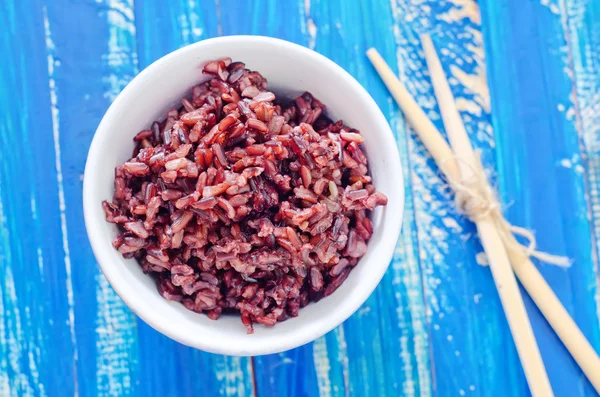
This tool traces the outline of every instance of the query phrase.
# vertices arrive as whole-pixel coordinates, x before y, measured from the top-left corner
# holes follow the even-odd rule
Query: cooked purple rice
[[[298,314],[299,309],[334,292],[365,253],[373,230],[368,214],[374,207],[387,204],[386,195],[376,192],[369,174],[367,159],[360,146],[364,139],[358,131],[325,117],[325,105],[307,92],[286,104],[277,103],[274,93],[267,91],[267,80],[258,73],[247,69],[243,63],[226,58],[208,63],[202,71],[212,79],[192,88],[192,98],[184,98],[179,109],[170,110],[163,121],[157,121],[134,137],[135,149],[132,158],[115,169],[115,192],[112,202],[103,201],[107,221],[118,224],[121,231],[112,244],[125,258],[135,258],[145,272],[153,276],[163,297],[180,302],[189,309],[216,319],[224,312],[239,312],[243,323],[252,334],[254,322],[270,326]]]

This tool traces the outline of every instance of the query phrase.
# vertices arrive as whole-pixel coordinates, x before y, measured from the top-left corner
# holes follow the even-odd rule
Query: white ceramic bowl
[[[403,176],[397,147],[387,121],[372,98],[359,83],[335,63],[313,51],[292,43],[272,38],[253,36],[232,36],[205,40],[170,53],[143,70],[120,94],[108,110],[97,130],[89,151],[84,178],[84,209],[87,232],[96,257],[104,274],[116,292],[135,313],[156,330],[183,344],[214,353],[245,356],[279,352],[305,344],[323,335],[341,323],[357,310],[373,291],[383,276],[391,259],[400,230],[404,205]],[[201,69],[205,62],[226,56],[245,62],[248,68],[259,71],[268,79],[269,89],[279,96],[293,97],[308,90],[325,104],[332,119],[343,119],[346,124],[360,130],[363,135],[371,172],[376,188],[388,196],[389,202],[385,208],[377,208],[372,215],[374,233],[368,244],[368,251],[338,290],[329,296],[300,310],[299,316],[277,324],[272,328],[256,325],[254,334],[248,335],[238,316],[226,315],[215,321],[186,309],[180,303],[168,301],[161,297],[152,278],[144,274],[134,259],[126,260],[110,244],[118,231],[115,225],[106,222],[100,202],[113,196],[114,168],[131,157],[133,146],[132,138],[139,131],[149,127],[152,121],[164,118],[167,110],[180,104],[181,98],[203,79]]]

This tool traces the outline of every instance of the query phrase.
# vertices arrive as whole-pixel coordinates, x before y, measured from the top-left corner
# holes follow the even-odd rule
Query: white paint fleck
[[[251,361],[247,358],[241,357],[214,356],[215,361],[214,365],[215,375],[221,385],[220,394],[229,397],[244,397],[246,388],[244,380],[247,375],[252,373]],[[241,365],[244,360],[246,362],[246,366]],[[282,362],[282,364],[287,364],[286,362]]]
[[[460,97],[457,97],[455,101],[457,107],[459,111],[464,112],[468,112],[477,116],[480,116],[482,112],[481,106],[473,100]]]
[[[458,234],[462,233],[463,229],[458,223],[455,218],[449,217],[444,217],[443,219],[442,217],[442,222],[446,228],[447,228]]]
[[[108,0],[107,21],[109,25],[109,29],[108,52],[101,57],[108,67],[115,71],[106,75],[102,78],[103,82],[108,88],[105,90],[104,97],[112,102],[138,71],[138,65],[137,52],[132,50],[132,46],[135,46],[134,40],[136,31],[133,16],[132,4],[119,0]],[[130,64],[129,73],[122,66]]]
[[[369,313],[371,310],[370,306],[366,305],[365,305],[361,307],[358,312],[358,316],[361,317]]]
[[[191,0],[187,2],[187,6],[185,12],[177,17],[178,21],[179,30],[181,34],[181,41],[182,45],[186,45],[197,41],[202,38],[203,30],[199,25],[200,19],[195,9],[196,5],[195,1]]]
[[[308,35],[308,47],[311,49],[315,49],[316,43],[317,31],[317,27],[310,15],[311,7],[311,0],[304,0],[304,10],[305,14],[307,31]],[[341,29],[341,23],[340,26]]]
[[[313,361],[314,359],[318,387],[320,396],[325,397],[331,396],[331,386],[329,372],[331,368],[329,360],[326,341],[325,337],[319,337],[313,344]]]
[[[192,36],[192,40],[193,42],[197,41],[201,39],[203,34],[203,29],[199,26],[200,18],[198,14],[196,13],[195,9],[196,5],[195,1],[191,0],[188,3],[188,13],[189,25]]]
[[[96,346],[96,381],[99,395],[118,396],[125,394],[131,387],[131,375],[129,371],[130,361],[129,351],[136,337],[135,328],[131,326],[133,322],[130,311],[125,307],[120,299],[110,287],[103,275],[99,274],[96,277],[96,298],[98,311],[96,318],[96,333],[97,337]]]
[[[40,273],[40,281],[43,282],[44,280],[44,271],[43,273],[44,264],[43,253],[41,247],[37,247],[36,253],[37,252],[38,269]]]
[[[438,14],[436,17],[439,20],[444,21],[448,23],[459,22],[465,19],[470,19],[474,24],[481,25],[481,21],[479,9],[478,4],[471,0],[452,0],[448,2],[453,6],[447,12]]]
[[[32,195],[30,199],[30,205],[32,216],[32,218],[35,222],[37,219],[37,209],[35,197]]]
[[[25,340],[25,335],[15,287],[14,279],[11,266],[7,266],[5,270],[3,285],[3,291],[7,299],[5,308],[0,294],[0,310],[2,308],[3,320],[0,326],[0,333],[3,353],[5,357],[1,358],[3,371],[1,377],[2,383],[0,387],[7,390],[13,395],[33,396],[36,394],[32,385],[30,384],[28,374],[22,372],[20,363],[25,359],[29,358],[28,354],[23,350],[30,342]],[[27,363],[36,369],[36,363],[31,361]],[[9,379],[6,371],[9,367],[12,373]]]
[[[485,52],[484,47],[483,36],[481,31],[473,28],[473,27],[468,26],[464,28],[468,37],[465,38],[467,43],[466,46],[473,58],[473,61],[478,65],[484,64],[485,56],[484,57]]]
[[[307,18],[307,27],[309,36],[308,43],[308,47],[311,49],[315,49],[316,44],[317,28],[316,24],[314,22],[311,18]]]
[[[474,385],[470,385],[469,388],[470,391],[475,391],[475,389],[476,389]]]
[[[350,388],[350,374],[349,361],[347,351],[347,344],[344,331],[343,325],[340,325],[333,331],[337,338],[338,350],[338,355],[337,360],[341,363],[342,367],[342,372],[344,383],[344,387],[346,391],[346,394],[349,394]]]
[[[39,370],[37,364],[40,360],[40,350],[38,345],[33,341],[31,339],[35,338],[35,335],[29,334],[30,339],[27,344],[28,348],[27,355],[29,366],[29,373],[31,376],[34,385],[37,385],[38,389],[39,395],[43,397],[47,395],[43,383],[40,382],[40,377]],[[26,306],[25,311],[26,325],[27,329],[34,329],[31,321],[31,312],[30,308]],[[39,314],[39,310],[37,310],[37,314]],[[38,340],[42,339],[38,336]]]
[[[486,113],[490,113],[490,99],[489,88],[487,84],[485,68],[483,66],[476,68],[475,73],[471,74],[465,72],[456,66],[452,65],[451,70],[452,75],[456,77],[462,85],[466,87],[470,92],[474,94],[478,104],[481,106]]]
[[[570,159],[562,159],[560,162],[561,166],[565,168],[571,168],[573,164],[572,163]]]
[[[541,0],[540,3],[543,6],[548,8],[552,14],[556,15],[560,15],[560,10],[558,2],[558,0]]]
[[[401,350],[400,357],[402,361],[402,366],[405,380],[402,385],[403,395],[408,396],[415,396],[415,383],[412,379],[412,373],[408,371],[413,369],[412,358],[409,351],[409,346],[410,340],[407,335],[402,335],[399,339]]]
[[[187,14],[182,14],[177,17],[177,25],[178,25],[181,36],[182,45],[183,44],[188,44],[190,43],[190,39],[191,31],[189,25]]]
[[[489,261],[486,253],[484,252],[480,252],[476,254],[475,259],[476,257],[476,262],[481,266],[487,266],[489,265]]]
[[[9,347],[7,341],[7,333],[11,331],[7,329],[6,324],[9,324],[8,317],[8,311],[4,306],[3,295],[0,291],[0,350],[0,395],[7,396],[11,395],[11,391],[10,378],[8,374],[8,370],[9,364],[7,359]],[[6,230],[2,215],[2,203],[0,200],[0,231],[3,238],[0,242],[4,240],[5,237],[8,242],[8,231]],[[7,260],[7,258],[0,256],[0,264],[3,264],[3,260]]]
[[[449,336],[448,334],[446,338],[448,341],[452,341],[453,340],[453,336],[449,334]]]
[[[465,391],[462,389],[460,389],[459,392],[460,395],[463,396],[465,395]]]
[[[480,301],[483,295],[484,294],[478,293],[473,296],[473,300],[475,304],[479,304]]]

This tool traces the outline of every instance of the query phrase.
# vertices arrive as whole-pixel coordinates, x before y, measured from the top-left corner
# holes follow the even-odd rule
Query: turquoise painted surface
[[[492,170],[510,221],[535,229],[540,248],[571,257],[575,264],[566,271],[539,264],[543,274],[596,349],[600,351],[600,305],[598,259],[600,215],[600,0],[500,0],[478,4],[472,0],[255,0],[91,1],[7,0],[0,9],[0,55],[0,195],[0,396],[178,396],[184,395],[263,396],[528,396],[527,386],[488,269],[479,265],[481,249],[472,226],[456,213],[437,170],[365,58],[364,50],[376,46],[438,126],[442,126],[418,39],[420,33],[430,33],[439,51],[471,138]],[[313,343],[285,353],[255,358],[234,358],[208,354],[184,347],[155,332],[129,311],[100,274],[85,235],[81,205],[81,180],[86,154],[95,129],[110,102],[139,71],[164,54],[198,40],[230,34],[260,34],[283,38],[317,50],[345,68],[371,93],[392,126],[405,167],[406,213],[401,237],[389,270],[379,287],[358,312],[337,329]],[[526,302],[556,396],[594,396],[594,391],[530,301]]]

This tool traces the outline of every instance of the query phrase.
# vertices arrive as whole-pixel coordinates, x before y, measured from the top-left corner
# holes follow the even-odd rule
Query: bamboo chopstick
[[[453,152],[446,143],[437,129],[414,99],[400,82],[389,67],[374,48],[367,50],[367,55],[381,77],[403,112],[405,117],[413,126],[426,147],[444,174],[457,176],[459,172],[455,161]]]
[[[532,299],[582,370],[598,394],[600,394],[600,358],[584,335],[533,263],[528,257],[521,252],[509,251],[509,256],[514,272]]]
[[[490,262],[490,267],[503,308],[511,330],[528,383],[532,396],[549,396],[553,395],[551,387],[525,307],[501,236],[491,215],[483,215],[475,220],[480,239]],[[472,173],[478,166],[474,151],[455,103],[454,98],[437,54],[430,38],[424,35],[422,39],[422,44],[441,114],[451,146],[455,154],[462,161],[458,164],[461,181],[467,181],[476,176]]]
[[[600,394],[600,359],[590,344],[530,259],[521,252],[509,251],[510,261],[517,276],[538,307],[595,388]],[[395,99],[405,116],[434,158],[442,171],[449,178],[459,181],[460,175],[450,147],[439,132],[376,50],[373,48],[367,51],[367,55],[380,76]]]

